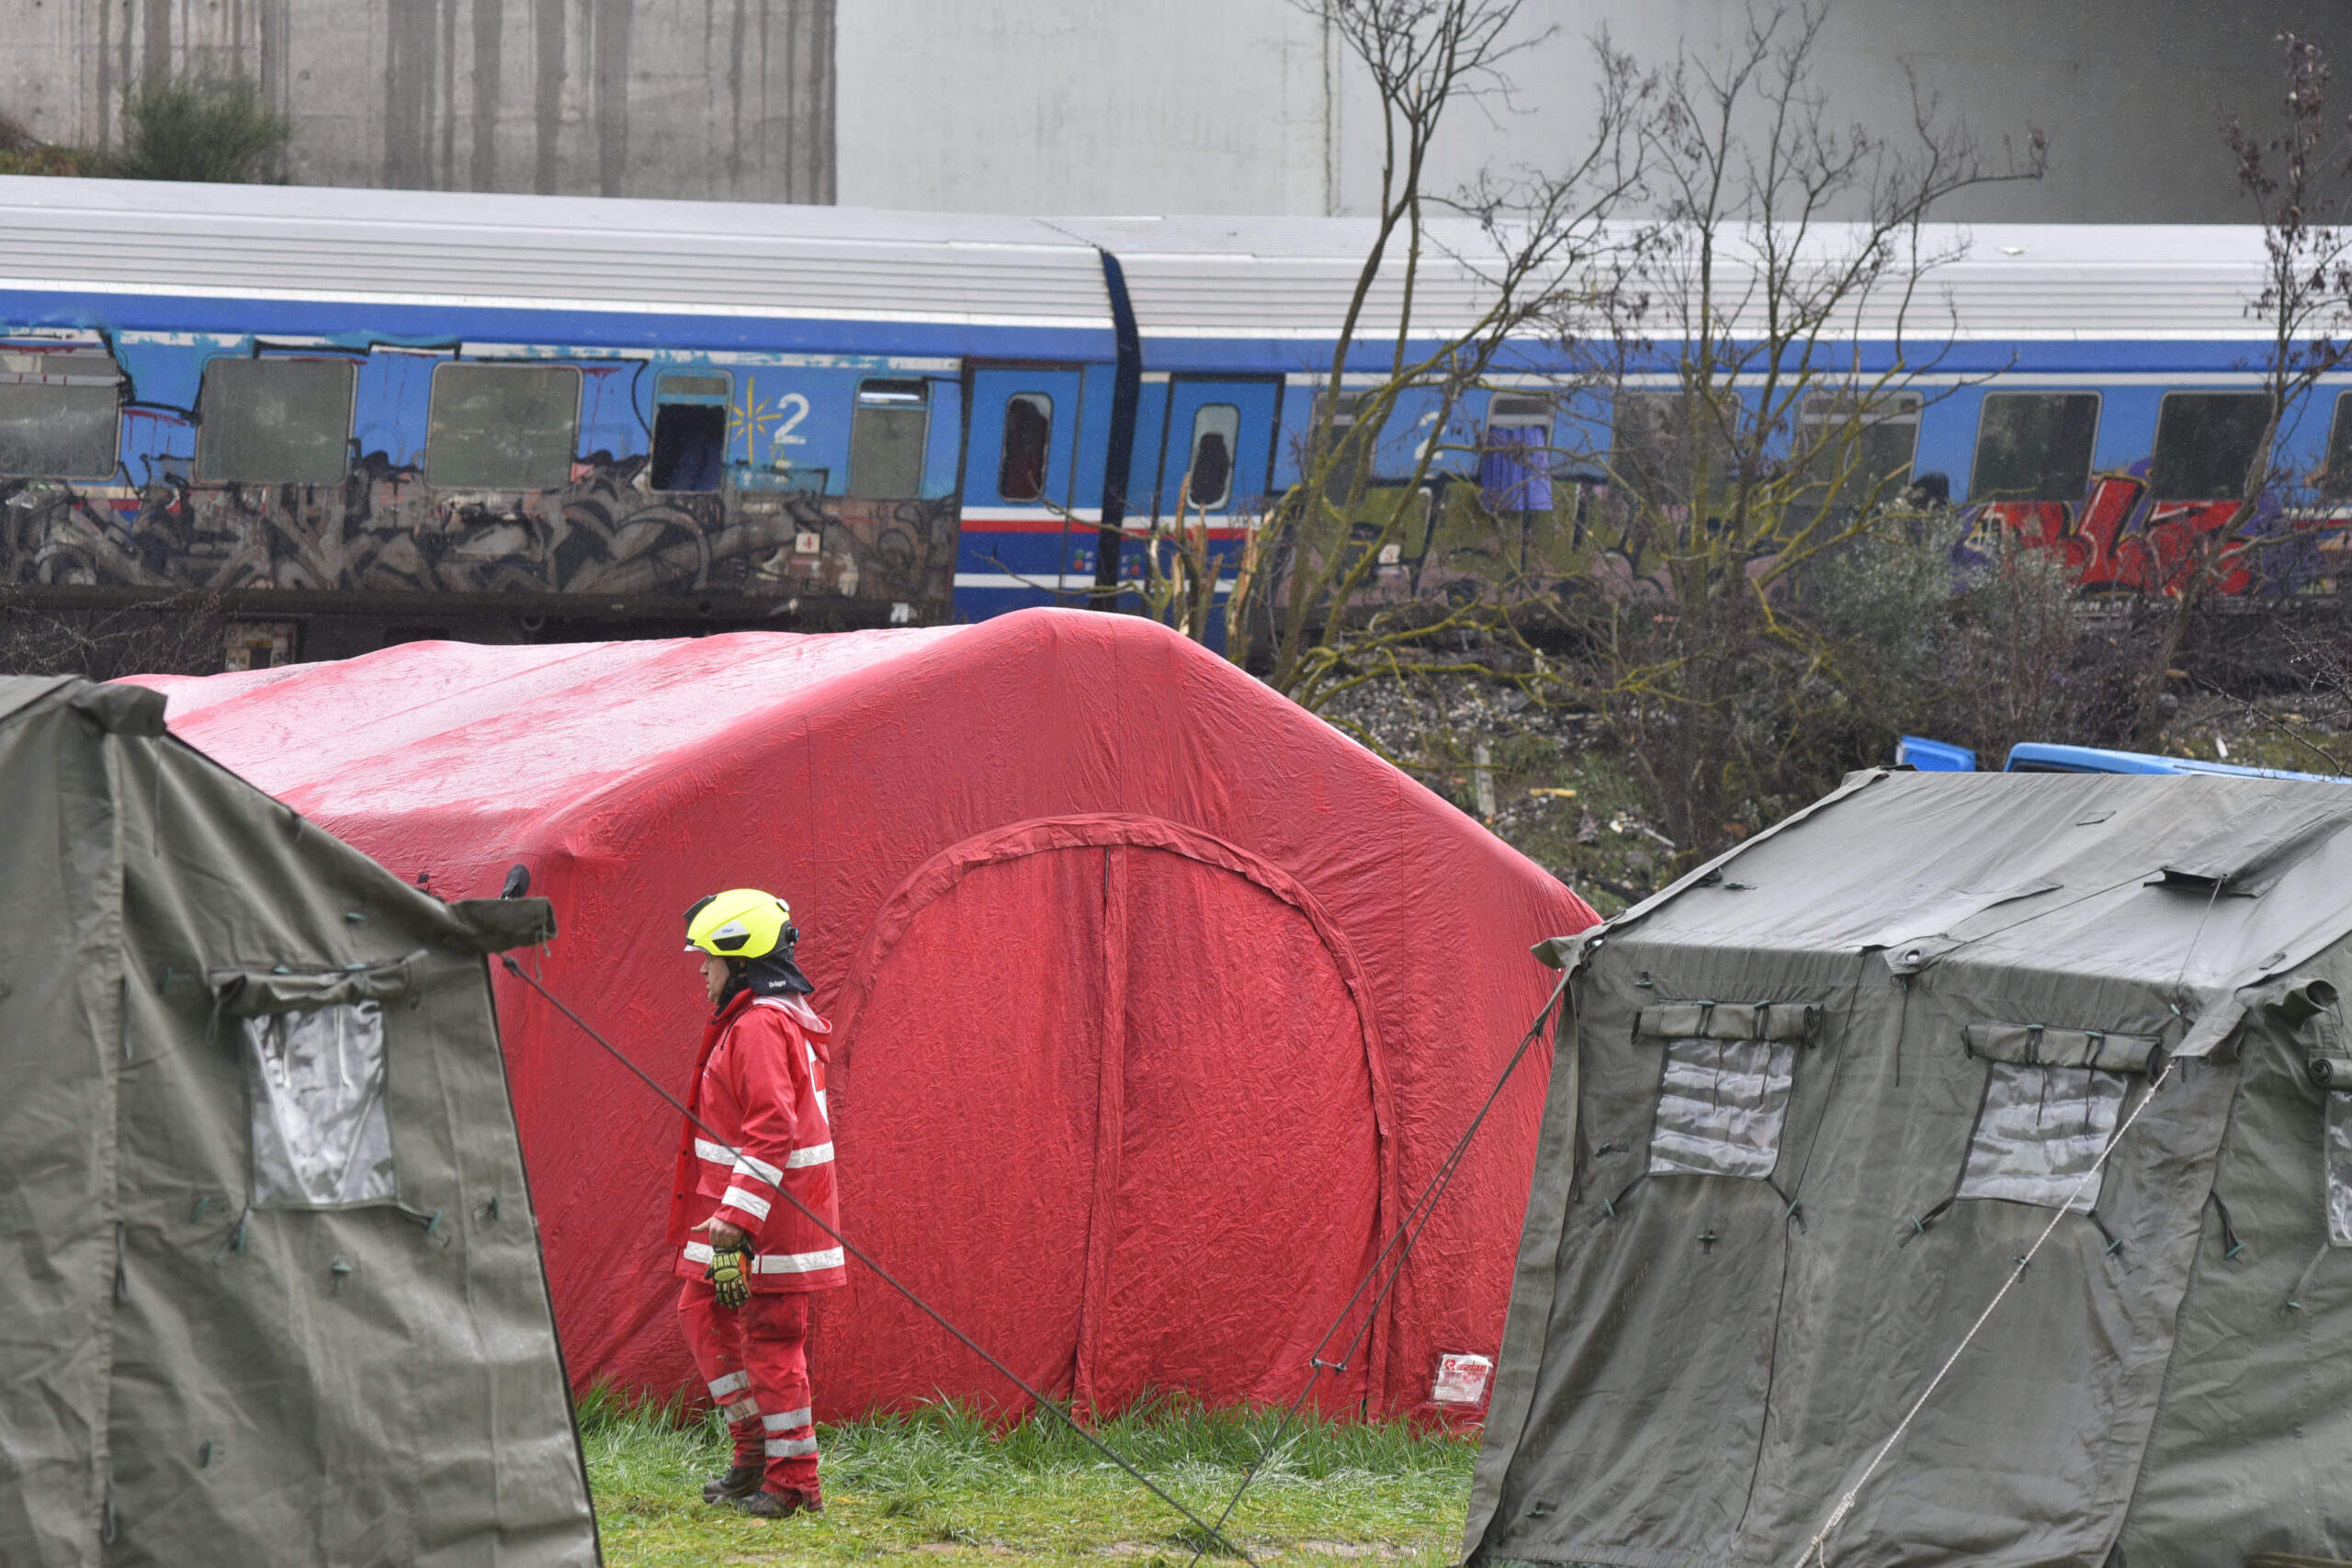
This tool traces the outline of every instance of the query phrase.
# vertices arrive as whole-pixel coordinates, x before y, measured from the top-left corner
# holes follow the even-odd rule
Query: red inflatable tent
[[[805,934],[798,953],[836,1027],[831,1099],[846,1233],[1035,1384],[1111,1409],[1148,1389],[1183,1389],[1213,1402],[1288,1398],[1385,1238],[1460,1134],[1555,979],[1528,947],[1595,918],[1557,882],[1404,774],[1201,648],[1135,617],[1036,610],[967,627],[537,647],[413,643],[345,662],[165,681],[174,731],[396,871],[448,897],[494,895],[516,862],[555,904],[562,932],[540,960],[548,987],[683,1094],[705,1011],[680,917],[700,894],[747,884],[786,897]],[[526,988],[498,976],[510,1075],[572,1375],[665,1391],[689,1385],[662,1227],[678,1117]],[[1401,1412],[1425,1401],[1440,1354],[1497,1350],[1549,1060],[1539,1047],[1507,1092],[1344,1374],[1327,1385],[1326,1407]],[[1018,1397],[981,1363],[854,1263],[849,1288],[824,1303],[813,1344],[821,1415],[955,1394],[1002,1407]]]

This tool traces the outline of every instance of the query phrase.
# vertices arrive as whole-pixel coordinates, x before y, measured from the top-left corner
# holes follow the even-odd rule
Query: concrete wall
[[[0,0],[0,107],[46,141],[107,146],[119,140],[123,89],[156,68],[247,76],[299,124],[289,175],[302,184],[824,202],[833,200],[833,0]]]
[[[117,137],[123,87],[157,65],[253,75],[300,124],[292,176],[326,184],[788,200],[1023,213],[1361,213],[1374,197],[1380,150],[1376,107],[1323,24],[1286,0],[0,0],[0,107],[48,140],[105,144]],[[2039,127],[2053,142],[2049,180],[1963,197],[1947,215],[1986,220],[2219,222],[2243,215],[2212,122],[2219,103],[2261,110],[2278,98],[2271,38],[2285,28],[2312,36],[2345,62],[2342,94],[2352,107],[2352,6],[2320,0],[1839,0],[1823,42],[1820,76],[1836,114],[1894,129],[1908,122],[1904,62],[1989,140]],[[1745,0],[1525,0],[1527,29],[1553,35],[1514,61],[1511,97],[1455,106],[1437,153],[1435,186],[1450,189],[1482,168],[1559,164],[1579,142],[1589,110],[1589,35],[1601,28],[1646,62],[1722,50],[1747,14]]]
[[[1375,193],[1380,145],[1376,109],[1352,61],[1330,50],[1319,23],[1281,0],[854,0],[840,16],[840,200],[855,205],[1063,213],[1364,212]],[[2265,113],[2279,96],[2271,39],[2289,28],[2318,40],[2339,63],[2341,108],[2352,109],[2352,6],[2322,0],[1838,0],[1821,46],[1819,82],[1832,96],[1832,114],[1900,130],[1911,118],[1903,62],[1989,141],[2038,126],[2052,139],[2052,175],[2041,184],[1979,192],[1956,201],[1944,215],[1983,220],[2228,221],[2245,215],[2212,118],[2217,103]],[[1590,35],[1606,27],[1618,45],[1650,64],[1726,47],[1746,21],[1747,0],[1526,0],[1523,20],[1554,35],[1511,62],[1512,97],[1455,107],[1436,152],[1435,186],[1451,190],[1484,167],[1561,164],[1588,129]]]

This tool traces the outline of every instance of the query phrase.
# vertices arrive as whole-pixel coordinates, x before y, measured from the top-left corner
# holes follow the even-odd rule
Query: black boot
[[[707,1503],[718,1504],[745,1497],[759,1491],[764,1472],[763,1464],[736,1462],[724,1474],[705,1483],[702,1495]]]
[[[740,1504],[743,1512],[753,1517],[766,1518],[784,1518],[798,1511],[819,1516],[824,1511],[820,1498],[816,1491],[787,1488],[781,1491],[759,1490]]]

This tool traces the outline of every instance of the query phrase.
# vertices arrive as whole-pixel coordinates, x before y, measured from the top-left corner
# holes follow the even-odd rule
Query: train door
[[[1174,528],[1181,510],[1186,530],[1207,524],[1210,553],[1218,565],[1217,604],[1229,591],[1247,533],[1270,502],[1273,450],[1282,387],[1280,378],[1177,378],[1170,379],[1151,516],[1165,528]],[[1140,559],[1123,566],[1123,575],[1132,579],[1142,575]],[[1222,615],[1212,627],[1212,641],[1222,644]]]
[[[1082,377],[1075,367],[986,367],[974,369],[956,583],[956,618],[969,622],[1032,604],[1080,604],[1092,585],[1091,558],[1100,507],[1076,508]],[[1074,547],[1086,552],[1084,573],[1071,564]]]

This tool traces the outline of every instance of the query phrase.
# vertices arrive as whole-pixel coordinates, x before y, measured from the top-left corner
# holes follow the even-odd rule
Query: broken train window
[[[0,476],[105,479],[116,470],[121,376],[110,355],[75,348],[17,352],[0,348]]]
[[[396,1201],[397,1193],[385,1100],[386,1074],[381,1007],[373,999],[252,1016],[243,1020],[252,1117],[252,1204],[261,1208],[320,1209]]]
[[[2160,1046],[2154,1037],[1987,1022],[1967,1026],[1963,1039],[1970,1056],[1987,1062],[1986,1082],[1956,1198],[1999,1199],[2087,1213],[2097,1205],[2105,1172],[2095,1169],[2115,1134],[2128,1094],[2130,1076],[2151,1072]]]
[[[1650,1143],[1648,1175],[1694,1174],[1768,1179],[1777,1165],[1799,1043],[1813,1039],[1819,1019],[1815,1007],[1769,1003],[1731,1005],[1687,1001],[1645,1008],[1636,1019],[1635,1036],[1665,1041],[1665,1059]]]

